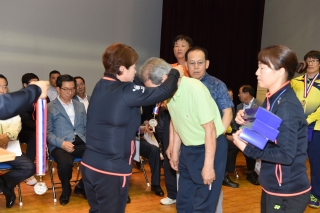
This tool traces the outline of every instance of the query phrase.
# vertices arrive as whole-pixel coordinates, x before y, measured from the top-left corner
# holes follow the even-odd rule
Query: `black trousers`
[[[36,152],[36,132],[31,130],[22,130],[19,134],[19,138],[20,142],[27,143],[26,153],[27,157],[29,157],[32,162],[36,161],[35,160]]]
[[[151,171],[151,184],[154,185],[160,185],[160,149],[157,147],[153,145],[152,145],[142,138],[140,140],[140,155],[143,157],[148,159]]]
[[[231,141],[230,140],[226,140],[228,141],[228,151],[226,168],[226,172],[233,173],[235,170],[236,162],[236,158],[239,151],[238,147]],[[252,158],[248,157],[245,155],[244,155],[246,159],[246,163],[248,171],[254,171],[256,160]]]
[[[35,165],[25,154],[20,155],[22,156],[18,156],[14,159],[16,160],[5,162],[8,164],[13,168],[8,172],[1,176],[0,181],[0,191],[4,190],[3,189],[4,184],[5,184],[11,189],[13,188],[19,183],[26,179],[35,174],[36,170]]]
[[[261,204],[261,213],[303,213],[305,210],[309,202],[310,196],[310,191],[301,195],[288,197],[270,195],[265,192],[262,189]]]
[[[85,150],[85,143],[78,137],[76,137],[76,142],[74,148],[74,152],[70,153],[66,151],[61,148],[56,148],[52,150],[51,155],[54,159],[57,164],[58,174],[58,176],[61,182],[62,186],[62,194],[65,196],[70,196],[71,194],[71,188],[70,181],[72,177],[72,169],[74,165],[73,164],[74,157],[82,157]],[[81,188],[85,187],[83,185],[82,178],[77,185]]]

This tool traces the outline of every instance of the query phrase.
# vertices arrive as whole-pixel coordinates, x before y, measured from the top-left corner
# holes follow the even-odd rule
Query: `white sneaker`
[[[161,204],[166,205],[170,205],[176,203],[176,200],[174,199],[172,199],[168,197],[161,199],[160,202]]]
[[[25,180],[26,184],[32,186],[36,184],[37,183],[37,179],[33,176],[30,177]]]

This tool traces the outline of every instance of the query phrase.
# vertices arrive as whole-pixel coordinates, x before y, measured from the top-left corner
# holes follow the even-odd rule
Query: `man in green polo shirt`
[[[185,77],[180,77],[178,84],[178,89],[168,103],[168,107],[174,128],[173,143],[173,149],[170,159],[171,167],[180,172],[179,185],[179,190],[177,196],[177,212],[215,212],[216,206],[218,201],[224,175],[225,165],[227,154],[227,142],[225,136],[223,135],[224,129],[219,111],[207,88],[198,80]],[[167,68],[167,75],[171,68],[166,66],[167,63],[161,59],[155,58],[151,58],[140,68],[139,75],[144,84],[148,87],[153,87],[157,86],[166,79],[165,75],[162,71]]]

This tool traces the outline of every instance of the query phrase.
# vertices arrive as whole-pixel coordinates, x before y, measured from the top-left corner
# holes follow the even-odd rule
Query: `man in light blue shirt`
[[[56,90],[56,82],[57,78],[61,75],[59,71],[55,70],[54,70],[50,72],[49,77],[50,87],[47,93],[48,98],[49,96],[50,101],[52,101],[57,98],[58,94]]]

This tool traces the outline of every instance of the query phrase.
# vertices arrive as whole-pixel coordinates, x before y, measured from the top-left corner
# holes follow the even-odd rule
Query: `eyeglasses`
[[[64,91],[67,92],[74,92],[75,90],[75,88],[60,88]]]
[[[202,61],[197,61],[199,62],[192,61],[188,64],[191,66],[195,66],[197,64],[199,66],[201,66],[205,63]]]
[[[0,88],[4,89],[3,90],[7,89],[7,86],[1,86],[0,84]]]
[[[309,64],[310,63],[314,64],[320,61],[317,59],[313,59],[311,60],[306,60],[306,63]]]

